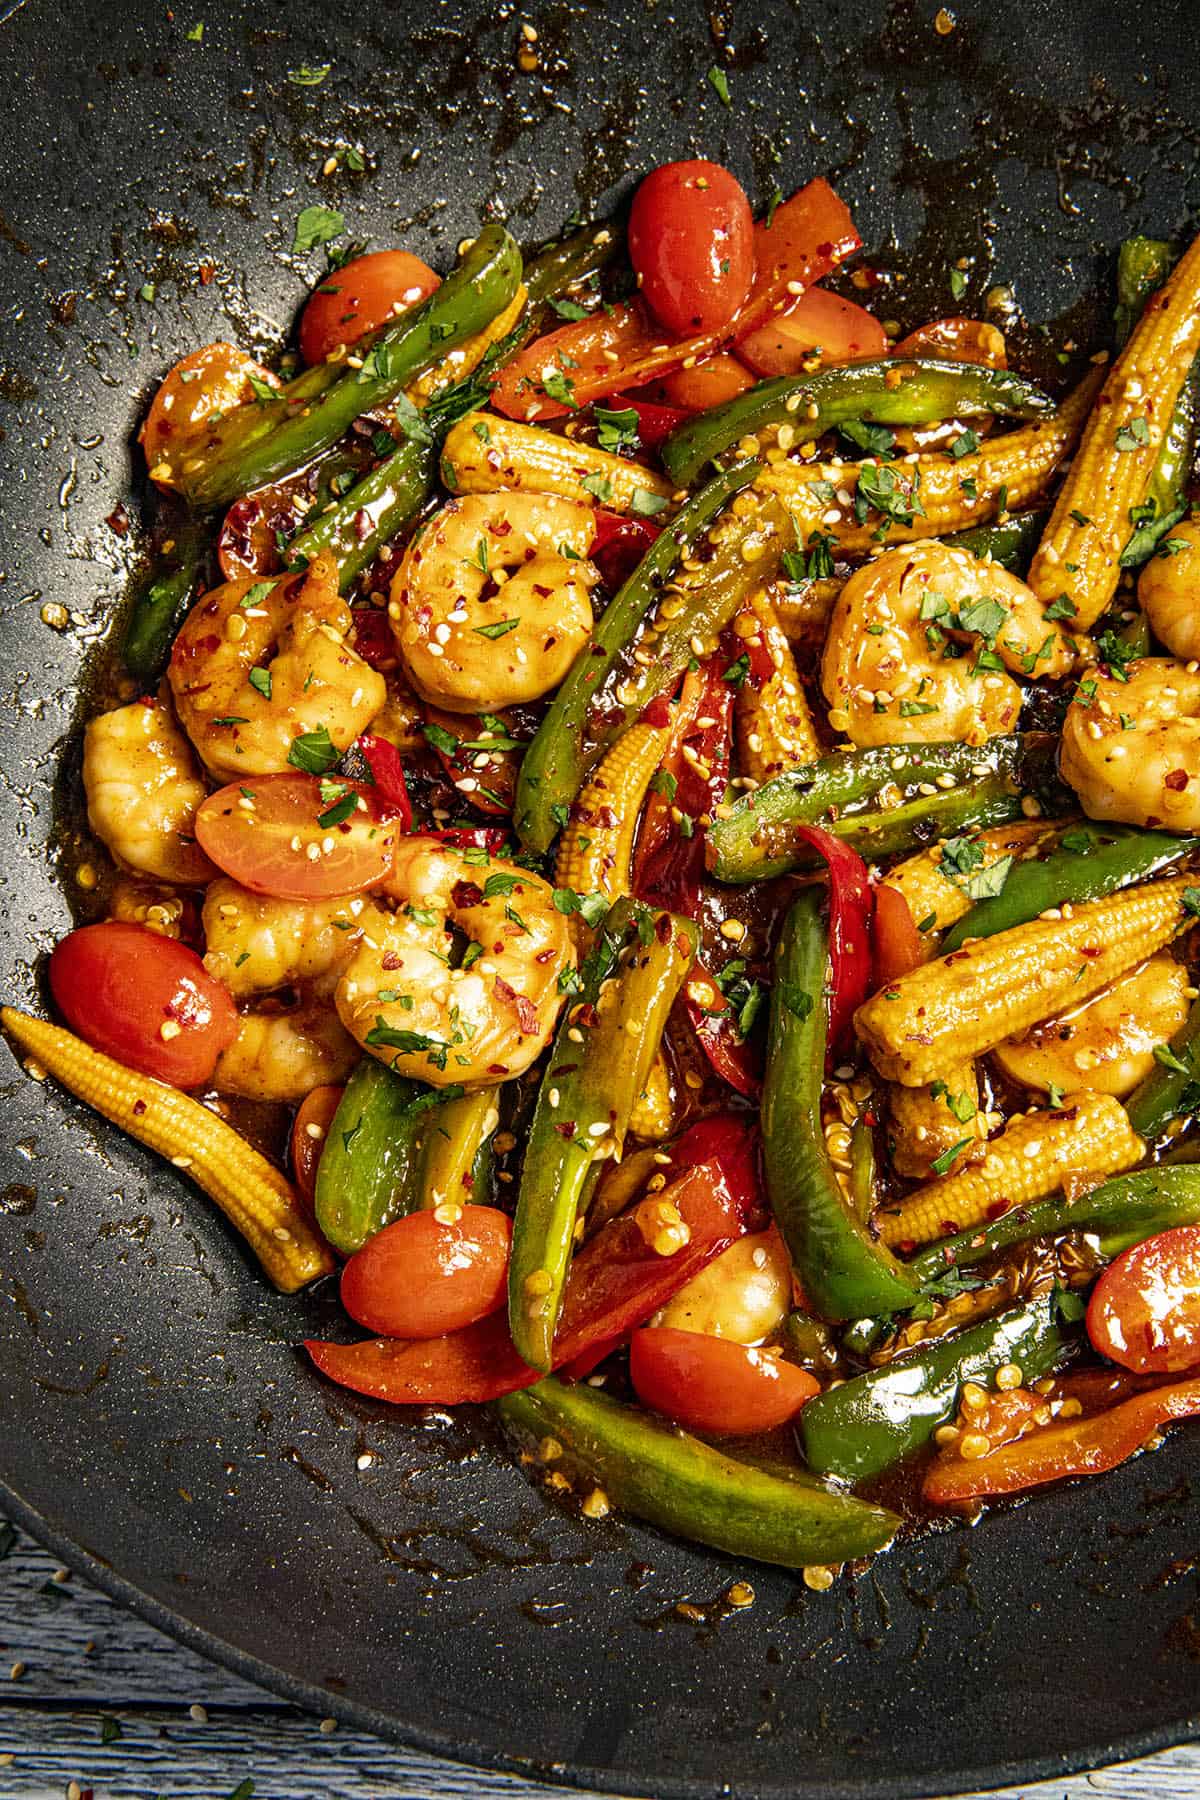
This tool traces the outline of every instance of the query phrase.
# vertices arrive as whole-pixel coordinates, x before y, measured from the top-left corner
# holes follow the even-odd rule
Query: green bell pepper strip
[[[1003,522],[975,527],[947,535],[941,541],[948,547],[964,549],[974,556],[991,561],[1020,576],[1025,576],[1043,534],[1048,515],[1045,510],[1038,509],[1007,518]]]
[[[481,1158],[487,1157],[489,1144],[498,1124],[497,1089],[487,1088],[453,1097],[430,1109],[421,1120],[412,1210],[426,1210],[446,1202],[463,1204],[480,1202],[482,1192],[477,1190]]]
[[[207,550],[203,534],[194,529],[181,532],[177,538],[172,566],[167,566],[156,572],[139,592],[132,605],[122,647],[123,662],[132,674],[148,681],[156,680],[166,664],[175,635],[196,596],[207,563]]]
[[[1170,243],[1140,235],[1123,240],[1118,250],[1116,272],[1116,304],[1114,322],[1117,350],[1123,348],[1139,318],[1149,297],[1164,283],[1178,257]]]
[[[332,506],[291,540],[285,553],[289,568],[304,567],[323,551],[330,551],[337,562],[340,590],[346,593],[362,570],[372,562],[381,547],[414,522],[428,498],[436,470],[436,452],[431,445],[407,438]]]
[[[1061,1196],[1014,1208],[989,1224],[972,1227],[937,1243],[906,1262],[908,1271],[923,1284],[936,1280],[951,1266],[966,1267],[984,1260],[1010,1246],[1074,1231],[1096,1234],[1106,1258],[1173,1226],[1200,1222],[1200,1169],[1178,1166],[1146,1169],[1113,1177],[1074,1199]]]
[[[719,880],[740,885],[785,873],[808,861],[804,846],[788,839],[790,823],[819,824],[855,846],[866,857],[888,853],[980,824],[1002,823],[1021,814],[1020,790],[1032,742],[1010,736],[992,739],[977,749],[953,741],[878,747],[829,755],[806,767],[785,772],[735,802],[728,817],[717,820],[708,832],[707,851],[712,872]],[[882,795],[932,785],[945,775],[953,778],[955,786],[931,796],[918,794],[897,806],[866,809]]]
[[[526,308],[521,320],[522,344],[560,320],[554,319],[551,301],[605,267],[622,246],[624,233],[610,225],[590,224],[562,239],[548,244],[526,260],[523,279],[527,294]]]
[[[1033,920],[1050,908],[1093,901],[1155,875],[1200,847],[1200,838],[1125,826],[1089,822],[1071,827],[1056,847],[1043,857],[1014,862],[1000,893],[976,903],[950,930],[939,948],[943,955],[959,948],[969,938],[986,937]]]
[[[296,471],[337,441],[361,415],[387,405],[411,381],[437,363],[449,350],[484,328],[512,299],[521,280],[522,262],[516,242],[500,224],[485,225],[456,268],[428,299],[379,332],[361,370],[347,370],[316,394],[310,370],[275,398],[235,409],[214,427],[210,446],[195,470],[187,471],[182,490],[193,507],[204,509],[227,504],[240,495]]]
[[[1051,414],[1055,403],[1042,390],[1015,373],[979,365],[918,357],[893,357],[826,368],[811,374],[764,380],[726,404],[709,409],[678,428],[664,443],[660,453],[668,475],[681,487],[690,486],[704,466],[748,436],[770,426],[787,423],[793,429],[794,441],[809,441],[842,424],[860,420],[889,425],[920,425],[942,420],[990,415],[1030,419]]]
[[[1173,1118],[1195,1111],[1200,1103],[1200,999],[1193,1002],[1184,1025],[1166,1048],[1170,1061],[1161,1060],[1124,1103],[1133,1129],[1150,1142],[1159,1138]]]
[[[494,1403],[503,1423],[531,1445],[552,1436],[615,1505],[671,1534],[706,1544],[732,1555],[793,1568],[845,1562],[883,1548],[894,1536],[901,1522],[893,1513],[826,1486],[799,1471],[773,1471],[736,1459],[696,1438],[583,1384],[567,1386],[552,1377]]]
[[[446,1104],[453,1097],[452,1090],[433,1090],[398,1076],[372,1057],[364,1057],[349,1079],[326,1137],[318,1167],[315,1188],[315,1215],[326,1240],[345,1253],[353,1253],[387,1223],[415,1209],[420,1142],[430,1109]]]
[[[891,1252],[873,1237],[867,1225],[844,1196],[826,1148],[820,1113],[828,1021],[825,993],[830,977],[830,956],[820,888],[808,888],[798,896],[785,919],[775,957],[761,1113],[766,1184],[771,1207],[804,1293],[826,1319],[845,1320],[912,1305],[917,1287]]]
[[[585,1182],[602,1144],[620,1150],[632,1110],[645,1083],[669,1013],[694,956],[699,931],[689,919],[623,899],[614,905],[582,974],[582,991],[565,1011],[538,1093],[526,1146],[514,1224],[508,1276],[509,1329],[516,1350],[530,1367],[548,1372]],[[583,1032],[582,1045],[568,1034]]]
[[[875,1478],[902,1458],[926,1445],[936,1429],[953,1416],[961,1385],[968,1380],[986,1383],[996,1368],[1009,1362],[1019,1366],[1026,1381],[1039,1379],[1068,1357],[1072,1343],[1057,1324],[1053,1295],[1046,1295],[907,1353],[884,1366],[857,1376],[807,1402],[799,1421],[805,1458],[814,1470],[852,1482]]]
[[[589,641],[549,703],[538,730],[522,760],[515,796],[514,819],[521,841],[542,854],[548,849],[582,784],[586,770],[583,738],[589,706],[623,651],[629,647],[659,591],[681,559],[708,528],[726,503],[754,479],[761,465],[749,461],[714,478],[686,504],[672,523],[666,527],[606,608]]]

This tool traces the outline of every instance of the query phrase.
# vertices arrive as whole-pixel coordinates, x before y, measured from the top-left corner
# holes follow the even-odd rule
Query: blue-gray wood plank
[[[323,1732],[319,1722],[182,1648],[73,1578],[56,1582],[57,1564],[38,1548],[20,1537],[0,1567],[0,1800],[55,1800],[91,1789],[95,1800],[223,1800],[249,1780],[255,1800],[311,1800],[314,1795],[356,1800],[567,1800],[569,1791],[430,1759],[350,1729]],[[1005,1790],[995,1800],[1200,1800],[1199,1744],[1070,1779]],[[191,1707],[203,1706],[208,1717],[192,1719]]]

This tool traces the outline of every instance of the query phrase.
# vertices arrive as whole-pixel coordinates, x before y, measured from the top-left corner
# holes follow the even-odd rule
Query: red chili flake
[[[389,951],[384,954],[381,965],[384,970],[391,971],[396,969],[402,966],[402,959],[401,955],[393,951]]]
[[[1170,772],[1164,777],[1164,787],[1171,791],[1180,792],[1186,789],[1189,779],[1186,769],[1181,768]]]
[[[483,898],[482,888],[476,883],[465,880],[460,880],[453,885],[451,892],[451,898],[454,905],[461,909],[471,908],[479,904]]]
[[[489,533],[492,537],[501,538],[510,534],[512,527],[511,522],[507,520],[502,519],[497,521],[489,527]]]
[[[143,1115],[147,1109],[145,1101],[139,1098],[134,1103],[132,1110],[135,1116],[139,1117]]]
[[[659,942],[664,945],[670,941],[674,928],[669,914],[665,911],[659,914],[655,924],[655,933]]]
[[[215,275],[215,265],[208,263],[203,263],[199,265],[199,279],[202,286],[206,286],[210,284]]]
[[[108,515],[105,522],[116,535],[123,537],[127,535],[130,523],[128,514],[123,504],[120,504]]]
[[[501,977],[496,977],[494,984],[495,990],[500,997],[513,1005],[522,1033],[529,1035],[536,1033],[539,1023],[537,1009],[527,996],[519,993]]]
[[[664,696],[660,695],[651,700],[641,713],[638,722],[654,729],[664,728],[671,723],[671,710],[669,700]]]
[[[564,1138],[569,1140],[574,1137],[577,1127],[575,1121],[566,1121],[554,1124],[554,1130]]]
[[[360,508],[356,513],[354,519],[354,527],[357,538],[360,542],[365,541],[370,534],[372,527],[370,516],[365,508]]]
[[[507,1075],[509,1066],[500,1064],[494,1064],[488,1066],[487,1072],[502,1076]]]
[[[1001,1197],[989,1204],[986,1210],[986,1216],[989,1222],[993,1221],[1005,1215],[1011,1208],[1011,1200],[1006,1197]],[[947,1229],[946,1235],[952,1235],[958,1228],[956,1224],[952,1222]]]

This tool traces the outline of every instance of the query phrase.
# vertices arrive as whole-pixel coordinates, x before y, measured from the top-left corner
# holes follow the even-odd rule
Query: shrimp
[[[831,708],[830,723],[859,746],[953,739],[975,745],[1014,729],[1022,697],[1020,685],[994,663],[1029,676],[1066,674],[1075,654],[1057,622],[1048,619],[1040,601],[1025,584],[998,565],[932,540],[889,551],[853,574],[835,602],[822,664],[822,687]],[[985,645],[995,658],[982,656]]]
[[[393,914],[377,907],[335,989],[340,1019],[362,1047],[399,1072],[438,1086],[487,1087],[522,1073],[536,1059],[551,1035],[563,999],[559,978],[575,965],[567,919],[555,909],[549,884],[513,864],[493,859],[485,867],[432,838],[414,836],[401,839],[386,890],[399,905]],[[459,967],[451,967],[452,926],[472,939]]]
[[[1061,776],[1075,791],[1085,812],[1092,818],[1185,832],[1200,831],[1200,673],[1174,658],[1141,658],[1127,664],[1123,681],[1094,674],[1081,684],[1064,720],[1060,760]]]
[[[992,1054],[1003,1072],[1027,1088],[1073,1092],[1082,1087],[1123,1099],[1155,1068],[1155,1048],[1171,1041],[1186,1021],[1189,1010],[1189,975],[1186,967],[1164,950],[1122,975],[1115,982],[1075,1008],[1032,1026],[1024,1035],[999,1045]]]
[[[218,1091],[254,1100],[296,1105],[317,1087],[345,1082],[359,1060],[359,1048],[344,1030],[329,1003],[310,999],[290,1008],[274,1003],[243,1014],[237,1038],[219,1057],[212,1083]]]
[[[147,697],[91,719],[84,733],[83,777],[90,827],[122,868],[176,886],[207,882],[216,871],[193,837],[195,813],[207,793],[188,742],[165,705]]]
[[[324,552],[304,572],[264,582],[245,576],[217,587],[193,605],[175,642],[168,677],[181,722],[209,771],[224,779],[286,771],[296,738],[326,729],[336,751],[344,751],[383,707],[386,697],[385,678],[366,664],[346,643],[352,614],[338,592],[336,563]]]
[[[306,903],[253,894],[224,876],[209,885],[202,912],[206,966],[240,1002],[239,1036],[220,1059],[214,1079],[216,1087],[247,1098],[297,1103],[317,1086],[344,1081],[359,1059],[359,1050],[338,1019],[332,1000],[334,984],[354,951],[366,917],[379,910],[364,895],[353,895]]]
[[[1190,520],[1171,528],[1163,546],[1143,567],[1138,584],[1138,596],[1142,609],[1153,632],[1174,655],[1186,661],[1200,658],[1200,520]]]
[[[502,492],[466,496],[447,503],[410,545],[392,582],[389,613],[404,668],[414,689],[424,700],[455,712],[493,711],[537,698],[558,685],[589,638],[593,618],[590,593],[599,575],[587,557],[595,533],[592,509],[558,496]]]

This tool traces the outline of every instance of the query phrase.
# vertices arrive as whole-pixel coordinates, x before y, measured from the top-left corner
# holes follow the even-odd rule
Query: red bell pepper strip
[[[652,449],[662,442],[691,415],[686,409],[664,405],[627,394],[615,393],[604,397],[603,405],[610,410],[633,410],[638,416],[638,436],[643,447]]]
[[[533,341],[501,370],[492,394],[492,405],[505,416],[546,422],[613,392],[649,383],[683,366],[685,360],[698,361],[790,307],[806,287],[825,276],[861,244],[848,211],[826,181],[817,178],[776,209],[770,225],[760,224],[755,231],[756,275],[750,294],[739,314],[721,330],[671,343],[640,298],[567,324]],[[546,392],[546,371],[555,371],[550,380],[560,398]]]
[[[746,1231],[743,1216],[717,1161],[699,1163],[662,1194],[674,1203],[692,1233],[686,1247],[664,1257],[648,1246],[634,1217],[625,1214],[610,1221],[579,1251],[570,1268],[554,1344],[553,1365],[559,1369],[602,1344],[615,1344],[665,1304],[675,1292]],[[543,1379],[520,1358],[509,1337],[506,1315],[502,1310],[462,1330],[431,1340],[370,1339],[352,1346],[309,1340],[304,1345],[317,1368],[341,1385],[397,1404],[452,1404],[488,1401]]]
[[[873,891],[874,908],[872,922],[873,971],[872,978],[874,990],[886,986],[908,973],[926,960],[925,950],[906,898],[899,890],[886,884],[880,884]]]
[[[606,587],[615,592],[625,581],[660,534],[662,527],[640,517],[625,517],[598,507],[595,514],[595,532],[590,557],[598,567]]]
[[[856,851],[823,828],[797,824],[796,835],[820,855],[829,869],[829,944],[831,988],[827,1059],[832,1066],[850,1049],[853,1037],[853,1014],[871,992],[871,933],[872,897],[866,865]]]
[[[711,1066],[718,1075],[743,1096],[751,1098],[760,1093],[762,1077],[762,1060],[755,1048],[740,1032],[732,1005],[705,964],[697,956],[684,990],[684,1002],[692,1028]],[[705,994],[703,1001],[696,996]]]
[[[934,1505],[953,1505],[986,1496],[1008,1494],[1067,1477],[1105,1473],[1144,1447],[1149,1436],[1168,1422],[1200,1413],[1200,1379],[1195,1378],[1149,1389],[1091,1416],[1077,1416],[1038,1428],[974,1461],[946,1452],[928,1471],[923,1487],[923,1499]]]
[[[370,732],[360,735],[356,746],[361,752],[370,770],[372,779],[380,797],[399,819],[403,830],[407,832],[411,830],[413,813],[400,751],[388,740]]]
[[[648,800],[639,835],[633,878],[634,893],[644,901],[695,917],[698,908],[705,865],[703,817],[711,817],[725,790],[729,775],[731,723],[735,689],[723,678],[732,658],[722,650],[684,679],[672,737]]]

